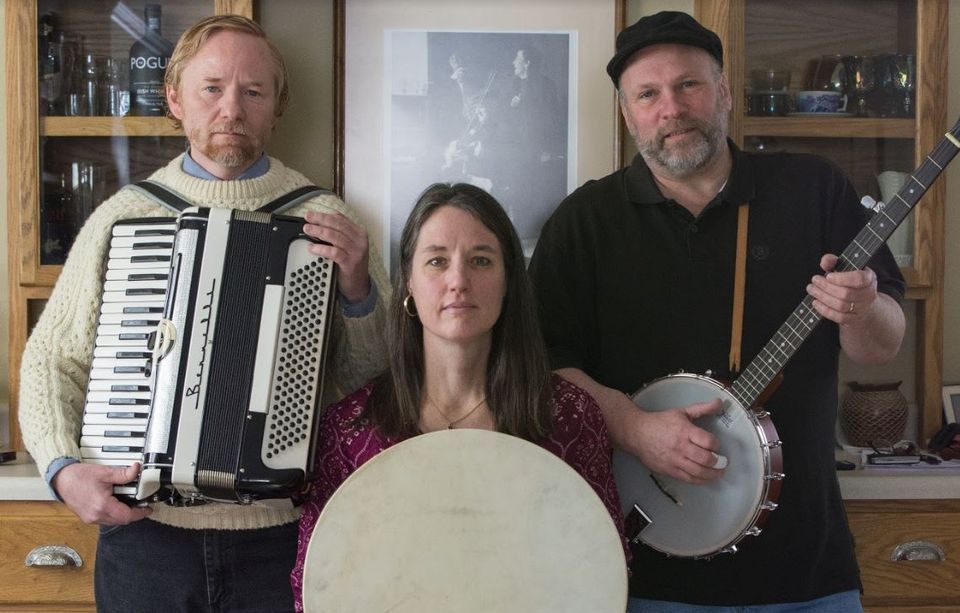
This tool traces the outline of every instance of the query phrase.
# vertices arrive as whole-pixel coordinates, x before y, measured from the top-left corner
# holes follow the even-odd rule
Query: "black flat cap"
[[[723,51],[721,41],[715,33],[704,27],[686,12],[663,11],[640,19],[619,33],[616,40],[616,52],[608,64],[606,70],[616,86],[619,87],[619,79],[631,56],[638,50],[651,45],[663,43],[672,43],[689,45],[703,48],[723,66]]]

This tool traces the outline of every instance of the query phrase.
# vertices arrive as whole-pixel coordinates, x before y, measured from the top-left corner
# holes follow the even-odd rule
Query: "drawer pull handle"
[[[944,550],[939,546],[928,541],[911,541],[897,545],[891,556],[891,561],[910,561],[921,560],[946,561],[946,556]]]
[[[71,547],[64,545],[43,545],[35,548],[29,552],[25,560],[25,566],[54,567],[62,567],[67,566],[80,567],[84,564],[81,556]]]

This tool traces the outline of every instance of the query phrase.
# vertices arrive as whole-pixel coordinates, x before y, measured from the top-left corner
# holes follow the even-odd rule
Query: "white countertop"
[[[857,448],[846,447],[836,451],[836,459],[853,461],[857,466],[856,470],[837,471],[842,497],[846,500],[949,499],[960,499],[960,467],[956,462],[944,463],[935,467],[922,463],[905,467],[878,467],[862,468],[863,464],[859,453],[853,453]]]
[[[842,495],[845,500],[946,499],[960,499],[960,469],[895,469],[877,468],[863,469],[859,468],[851,471],[839,471],[838,476]]]
[[[39,474],[36,466],[26,452],[18,452],[16,461],[0,464],[0,500],[50,500],[54,499],[45,482]]]

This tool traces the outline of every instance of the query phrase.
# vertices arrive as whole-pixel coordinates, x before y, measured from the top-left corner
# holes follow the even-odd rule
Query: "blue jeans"
[[[855,590],[835,594],[806,602],[742,606],[706,606],[633,598],[629,599],[627,613],[859,613],[863,612],[859,592]]]
[[[254,611],[258,612],[293,611],[293,603],[289,577],[296,556],[298,523],[294,522],[281,526],[256,530],[192,530],[173,527],[146,519],[124,526],[105,526],[100,530],[95,571],[95,592],[98,610],[102,613],[190,612],[202,613]]]

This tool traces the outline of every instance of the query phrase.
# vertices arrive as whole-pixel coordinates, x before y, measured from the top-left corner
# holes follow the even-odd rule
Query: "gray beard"
[[[726,144],[726,136],[729,119],[721,110],[717,114],[715,123],[711,123],[699,121],[691,126],[698,131],[701,141],[690,150],[676,152],[665,149],[662,144],[662,139],[659,133],[648,141],[642,141],[634,135],[634,140],[638,150],[648,164],[654,164],[675,175],[682,176],[704,167]]]

